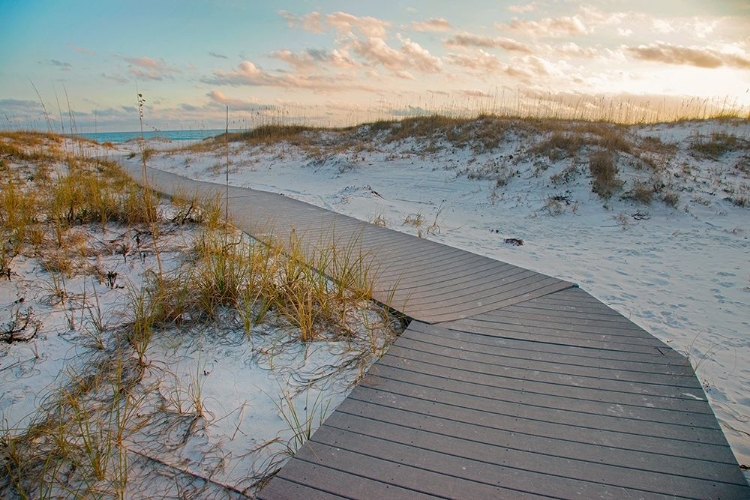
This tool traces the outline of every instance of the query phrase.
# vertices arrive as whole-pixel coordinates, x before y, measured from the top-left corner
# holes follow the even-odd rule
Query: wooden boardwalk
[[[433,242],[375,226],[278,195],[240,188],[229,188],[230,214],[241,228],[260,239],[271,235],[288,242],[291,233],[310,251],[333,242],[362,249],[377,272],[375,297],[414,318],[407,330],[372,368],[362,382],[258,495],[260,499],[411,498],[750,498],[750,491],[688,360],[650,334],[570,283]],[[224,188],[152,170],[152,182],[163,192],[203,190],[223,192]],[[129,165],[132,175],[140,178],[140,165]]]

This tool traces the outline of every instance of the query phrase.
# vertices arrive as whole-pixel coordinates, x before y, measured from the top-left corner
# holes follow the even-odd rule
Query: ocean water
[[[162,138],[174,141],[195,141],[202,140],[209,137],[213,137],[224,133],[225,129],[206,129],[202,130],[178,130],[156,131],[144,131],[142,135],[146,139]],[[108,142],[115,143],[122,143],[141,138],[141,132],[117,132],[83,133],[77,135],[102,143]],[[240,131],[230,129],[230,133]]]

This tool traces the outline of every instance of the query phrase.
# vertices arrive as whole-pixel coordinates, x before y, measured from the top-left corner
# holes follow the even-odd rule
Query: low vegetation
[[[49,303],[58,306],[66,317],[69,332],[79,332],[86,340],[88,361],[79,370],[68,373],[62,386],[45,398],[25,428],[0,428],[0,496],[5,498],[123,498],[141,494],[133,489],[134,479],[155,468],[175,478],[179,493],[200,496],[209,494],[245,495],[273,471],[280,461],[274,458],[239,490],[200,467],[182,466],[163,457],[200,434],[208,419],[200,369],[183,389],[165,398],[149,381],[155,372],[171,376],[168,368],[153,364],[151,349],[155,341],[179,337],[179,332],[200,332],[201,335],[242,331],[247,342],[252,343],[257,326],[288,331],[288,341],[297,343],[323,340],[352,342],[364,348],[346,362],[360,373],[402,326],[386,309],[371,302],[373,285],[368,256],[361,252],[356,241],[313,251],[294,239],[264,245],[235,230],[223,219],[221,199],[182,194],[173,197],[171,205],[154,193],[131,182],[115,163],[84,158],[65,150],[68,145],[50,134],[0,134],[2,177],[0,191],[1,280],[26,279],[14,259],[37,259],[49,284]],[[9,318],[3,320],[0,340],[8,344],[31,343],[42,327],[42,320],[20,298]],[[103,313],[95,286],[73,294],[66,283],[76,276],[86,276],[111,290],[122,289],[127,299],[118,313]],[[293,452],[311,434],[312,418],[296,414],[291,399],[281,401],[280,411],[294,434],[283,449]],[[129,283],[106,265],[113,254],[130,266],[140,263],[146,269],[141,283]],[[173,443],[166,437],[180,429],[184,434],[182,445]],[[259,348],[258,355],[273,357],[279,350]],[[306,384],[325,383],[324,375],[317,375]],[[176,235],[186,230],[190,236],[180,243]],[[169,442],[163,449],[143,443]],[[343,365],[331,369],[329,375],[345,369]]]

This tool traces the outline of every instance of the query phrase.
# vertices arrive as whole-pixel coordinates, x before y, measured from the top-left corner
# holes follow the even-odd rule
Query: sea
[[[207,138],[216,136],[224,133],[225,129],[203,129],[201,130],[175,130],[155,131],[117,132],[79,133],[78,136],[101,143],[109,142],[112,143],[122,143],[143,138],[148,140],[161,138],[173,141],[199,141]],[[229,129],[230,133],[241,131]]]

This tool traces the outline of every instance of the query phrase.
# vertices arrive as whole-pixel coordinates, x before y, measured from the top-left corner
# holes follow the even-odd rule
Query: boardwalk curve
[[[262,499],[407,498],[750,498],[750,490],[688,361],[674,350],[571,283],[440,244],[376,226],[279,195],[232,186],[228,190],[230,215],[239,227],[260,240],[272,235],[285,242],[293,234],[308,251],[334,243],[362,247],[376,272],[374,297],[413,318],[408,328],[300,450],[257,496]],[[149,169],[150,183],[162,192],[224,192],[224,187]],[[140,178],[140,164],[121,162],[134,178]]]

